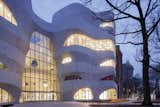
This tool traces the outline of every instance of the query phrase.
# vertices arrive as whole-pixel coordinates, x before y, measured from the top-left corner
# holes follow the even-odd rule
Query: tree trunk
[[[148,46],[148,37],[146,29],[146,26],[144,20],[141,20],[142,33],[143,39],[143,87],[144,99],[142,105],[152,105],[150,94],[150,90],[149,77],[149,66],[150,62],[149,58],[150,59],[149,53],[148,49],[149,51]]]

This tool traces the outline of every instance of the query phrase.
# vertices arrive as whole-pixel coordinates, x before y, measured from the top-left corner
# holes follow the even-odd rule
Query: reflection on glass
[[[92,100],[93,98],[92,90],[89,88],[81,88],[83,89],[79,89],[74,95],[74,100]]]
[[[105,91],[100,94],[99,99],[102,100],[106,100],[117,99],[117,94],[116,89],[109,89]]]
[[[23,82],[22,87],[23,91],[21,97],[21,102],[26,101],[31,101],[50,100],[57,100],[59,95],[59,90],[58,86],[59,86],[58,82],[56,66],[55,60],[54,58],[53,47],[49,38],[42,34],[38,32],[34,32],[32,35],[30,43],[30,48],[26,56],[26,63],[25,70],[23,74]]]
[[[66,40],[64,43],[64,46],[69,46],[76,45],[84,47],[91,49],[95,51],[108,51],[106,50],[114,51],[114,42],[110,39],[99,39],[101,40],[91,38],[83,34],[71,34]]]
[[[0,16],[4,17],[4,18],[13,24],[17,26],[17,23],[14,17],[9,9],[4,3],[2,0],[0,0]]]

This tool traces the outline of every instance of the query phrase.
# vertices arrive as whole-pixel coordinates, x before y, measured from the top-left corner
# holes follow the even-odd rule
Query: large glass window
[[[108,28],[109,27],[113,28],[114,27],[114,23],[111,21],[105,21],[107,22],[102,22],[99,26],[99,27],[104,28]]]
[[[81,76],[77,75],[69,75],[67,76],[66,76],[64,80],[66,81],[69,80],[81,80],[83,78]]]
[[[72,60],[71,56],[65,56],[64,58],[63,56],[61,63],[64,64],[72,62]]]
[[[0,103],[8,103],[13,101],[12,97],[8,92],[3,89],[0,88]]]
[[[0,70],[7,70],[8,68],[6,65],[1,62],[0,63]]]
[[[49,100],[57,100],[59,95],[58,91],[59,91],[58,85],[59,86],[58,82],[56,66],[54,55],[53,44],[51,44],[51,40],[49,38],[42,34],[38,32],[34,32],[32,35],[30,43],[30,48],[26,56],[26,63],[25,70],[23,74],[23,82],[22,87],[23,91],[21,101],[30,101]]]
[[[96,40],[98,39],[93,39],[85,35],[81,34],[73,34],[69,36],[64,43],[64,46],[68,46],[77,45],[91,49],[95,51],[105,51],[109,50],[114,51],[114,42],[110,39],[104,39]]]
[[[102,100],[107,100],[116,99],[117,98],[117,94],[116,89],[109,89],[105,91],[100,94],[99,99]]]
[[[100,79],[102,80],[113,80],[114,78],[114,76],[112,75],[108,75],[110,76],[106,76],[102,78]]]
[[[100,67],[110,67],[108,66],[112,67],[115,67],[115,61],[112,59],[108,59],[110,60],[106,60],[101,63],[100,62]]]
[[[9,9],[4,3],[3,0],[0,0],[0,16],[4,17],[4,18],[13,24],[17,26],[17,23],[13,15]]]
[[[92,100],[93,98],[92,90],[89,88],[81,88],[83,89],[79,89],[74,95],[74,100]]]

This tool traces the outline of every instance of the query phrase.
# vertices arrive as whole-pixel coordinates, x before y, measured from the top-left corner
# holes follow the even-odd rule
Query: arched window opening
[[[104,28],[108,28],[109,27],[114,28],[114,23],[111,21],[106,21],[101,23],[100,23],[99,27]]]
[[[8,68],[6,65],[1,62],[0,63],[0,70],[7,70]]]
[[[4,18],[13,24],[17,26],[17,24],[16,20],[13,15],[9,9],[5,4],[3,1],[4,0],[0,0],[0,16],[4,17]]]
[[[117,99],[117,94],[116,89],[112,89],[114,88],[106,90],[100,94],[99,99],[102,100],[108,100]]]
[[[81,80],[83,78],[78,75],[68,75],[70,76],[66,76],[64,80],[66,81],[69,80]]]
[[[11,95],[5,90],[1,88],[0,89],[0,103],[9,103],[13,101],[13,99]]]
[[[88,48],[95,51],[108,51],[106,50],[114,51],[115,47],[114,49],[114,42],[110,39],[101,39],[99,40],[91,38],[83,34],[72,34],[65,40],[64,45],[65,46],[69,46],[76,45]]]
[[[89,88],[81,88],[83,89],[79,89],[74,95],[74,100],[92,100],[93,98],[92,90]]]

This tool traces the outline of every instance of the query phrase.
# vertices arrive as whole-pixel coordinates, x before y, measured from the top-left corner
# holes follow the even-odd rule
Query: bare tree
[[[127,0],[126,3],[127,4],[133,5],[137,10],[138,16],[135,16],[130,13],[123,11],[115,6],[111,1],[107,0],[105,1],[113,8],[120,13],[124,15],[129,18],[131,18],[135,20],[139,23],[140,27],[140,30],[142,38],[143,55],[142,63],[143,75],[143,90],[144,96],[143,105],[152,105],[151,100],[150,93],[149,78],[149,74],[150,60],[149,47],[148,42],[149,44],[149,38],[155,30],[157,27],[160,21],[160,17],[156,18],[158,19],[154,21],[155,22],[150,24],[146,23],[148,22],[147,20],[151,13],[159,7],[159,5],[160,5],[158,0],[145,0],[149,2],[148,3],[146,9],[142,6],[142,0]],[[150,26],[150,27],[148,26],[149,24]],[[136,32],[135,30],[134,32]]]
[[[142,0],[127,0],[126,3],[127,4],[133,5],[137,10],[137,14],[138,12],[139,16],[135,16],[131,14],[121,10],[121,9],[116,7],[111,1],[107,0],[105,1],[113,8],[120,13],[124,15],[129,18],[131,18],[137,21],[139,21],[138,22],[140,26],[140,30],[139,30],[136,32],[137,31],[133,31],[136,33],[139,31],[141,32],[142,39],[143,55],[142,63],[143,73],[143,88],[144,98],[143,105],[152,105],[151,100],[150,93],[149,78],[149,74],[150,60],[149,47],[148,42],[149,44],[149,38],[155,30],[158,25],[160,21],[160,17],[155,21],[153,22],[155,23],[150,24],[150,27],[148,27],[148,25],[147,20],[151,13],[159,7],[159,1],[157,0],[156,1],[152,0],[145,0],[148,1],[148,2],[146,10],[145,9],[142,5]]]
[[[150,19],[151,15],[159,8],[160,8],[160,1],[158,0],[116,0],[105,0],[108,5],[116,12],[116,16],[114,20],[111,21],[115,21],[129,19],[133,20],[137,22],[137,28],[134,32],[134,30],[127,32],[122,32],[116,35],[122,35],[126,36],[130,34],[135,35],[138,33],[139,37],[141,38],[141,42],[134,42],[130,41],[122,44],[126,44],[141,45],[142,47],[142,61],[141,59],[142,64],[143,88],[144,99],[142,105],[152,105],[150,94],[149,77],[149,68],[151,67],[150,62],[150,58],[152,55],[151,53],[150,55],[149,44],[151,36],[151,35],[155,34],[153,32],[157,31],[159,33],[157,30],[158,29],[157,26],[158,26],[160,21],[160,16],[158,15],[155,19],[154,17],[154,21],[151,22]],[[137,14],[136,16],[132,11],[131,13],[129,12],[128,11],[129,8],[134,8]],[[95,0],[87,0],[87,3],[93,1]],[[113,1],[120,2],[118,3],[113,3]],[[145,1],[145,5],[143,4]]]

